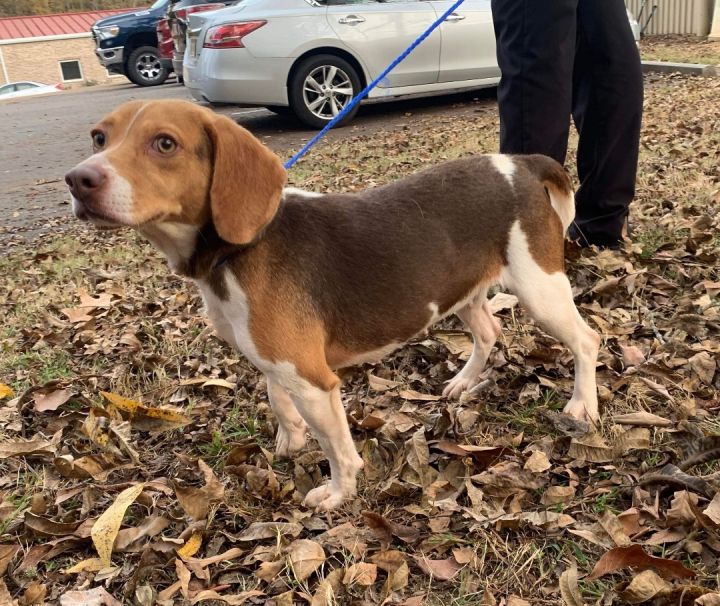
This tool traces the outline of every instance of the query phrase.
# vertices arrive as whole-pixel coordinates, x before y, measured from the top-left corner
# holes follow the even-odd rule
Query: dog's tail
[[[550,201],[562,224],[565,233],[575,219],[575,202],[573,186],[568,174],[562,166],[552,158],[542,155],[528,156],[528,167],[538,179],[547,191]]]

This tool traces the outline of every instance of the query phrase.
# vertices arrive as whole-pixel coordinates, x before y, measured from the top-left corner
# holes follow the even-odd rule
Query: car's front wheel
[[[322,128],[344,109],[361,89],[361,81],[355,68],[347,61],[335,55],[318,55],[307,58],[299,64],[292,77],[288,93],[291,110],[302,122],[314,128]],[[358,109],[357,105],[337,126],[347,124],[354,116]]]
[[[127,77],[134,83],[140,86],[152,86],[162,84],[167,78],[169,74],[162,62],[157,48],[149,46],[143,46],[133,50],[128,59],[127,68]]]

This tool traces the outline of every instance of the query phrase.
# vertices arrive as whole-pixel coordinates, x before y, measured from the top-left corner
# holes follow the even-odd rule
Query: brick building
[[[123,76],[109,75],[94,54],[94,45],[90,31],[92,24],[99,19],[128,10],[126,9],[20,17],[0,18],[0,85],[10,82],[29,80],[52,85],[61,82],[67,87],[112,81]]]

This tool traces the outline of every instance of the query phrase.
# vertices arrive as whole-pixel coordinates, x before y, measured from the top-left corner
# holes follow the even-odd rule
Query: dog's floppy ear
[[[240,245],[252,242],[258,234],[272,219],[277,212],[286,178],[286,173],[278,157],[246,130],[227,117],[215,115],[209,121],[206,128],[213,147],[213,165],[210,198],[212,219],[218,235],[227,242]]]

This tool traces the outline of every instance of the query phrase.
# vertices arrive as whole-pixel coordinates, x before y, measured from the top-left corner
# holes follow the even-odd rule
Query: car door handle
[[[456,13],[451,13],[446,19],[446,21],[453,21],[451,22],[464,20],[467,17],[464,15],[460,15]]]
[[[354,15],[349,15],[338,19],[339,24],[344,24],[353,25],[365,22],[365,18]]]

